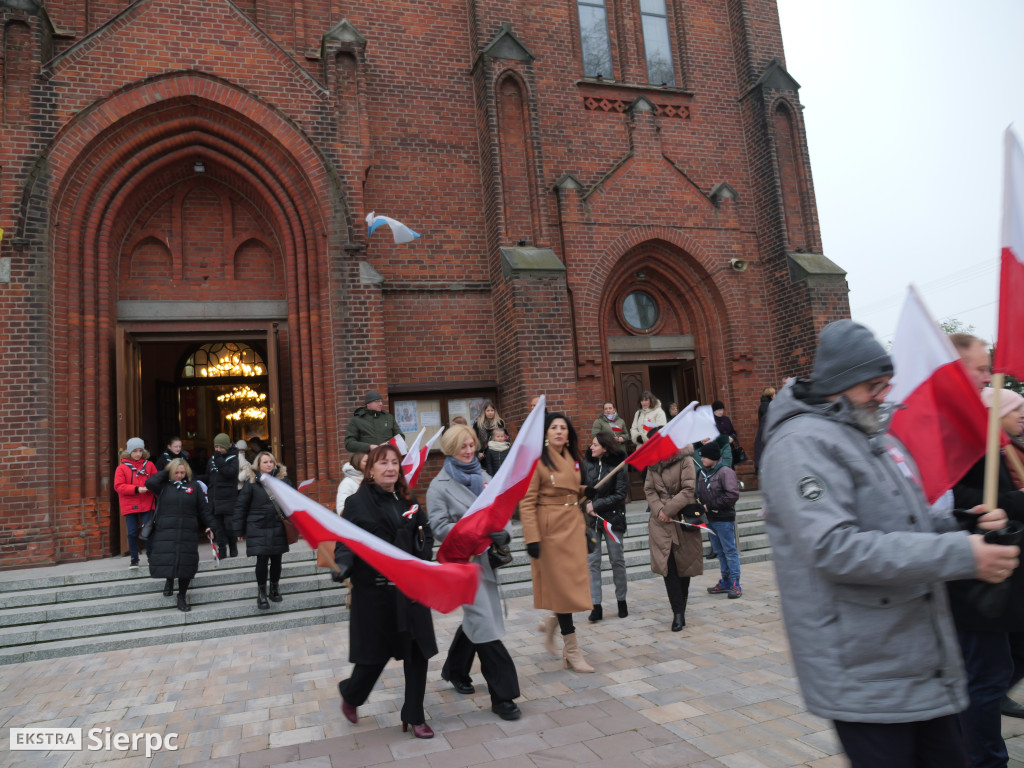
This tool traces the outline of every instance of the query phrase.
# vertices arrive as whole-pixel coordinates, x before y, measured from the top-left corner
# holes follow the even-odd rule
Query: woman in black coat
[[[233,531],[239,532],[238,541],[246,541],[246,556],[256,556],[255,574],[258,587],[257,607],[262,611],[270,608],[268,600],[279,603],[283,599],[278,588],[282,570],[282,555],[289,551],[286,532],[282,520],[282,515],[259,479],[262,474],[268,474],[292,486],[284,465],[279,465],[270,451],[260,451],[248,471],[249,478],[239,493],[234,512]],[[267,592],[268,566],[270,587]]]
[[[626,533],[626,501],[628,494],[628,472],[622,469],[591,496],[589,490],[625,459],[620,445],[611,432],[602,431],[595,435],[583,461],[583,479],[588,486],[588,495],[592,500],[587,502],[586,508],[591,526],[597,529],[597,547],[588,556],[591,594],[594,605],[588,620],[594,622],[603,619],[601,571],[601,540],[605,540],[612,567],[619,618],[628,617],[626,571],[623,546],[620,539]],[[616,543],[606,532],[603,524],[595,515],[599,515],[608,521],[620,542]]]
[[[434,732],[425,722],[423,703],[426,685],[428,659],[438,653],[430,609],[409,599],[373,567],[339,543],[337,561],[349,574],[353,585],[350,622],[350,660],[354,665],[350,677],[338,683],[343,715],[352,723],[358,722],[357,708],[365,702],[390,658],[403,659],[405,679],[405,700],[401,710],[403,733],[410,724],[416,738],[433,738]],[[426,560],[431,560],[433,541],[425,512],[416,505],[401,471],[401,454],[392,444],[382,444],[369,453],[363,485],[345,503],[344,519],[404,551]]]
[[[185,594],[199,567],[197,532],[200,522],[209,535],[215,523],[201,488],[193,482],[191,468],[182,457],[169,462],[165,469],[148,478],[145,485],[157,500],[157,512],[150,540],[149,568],[151,577],[165,579],[164,596],[172,596],[174,578],[179,579],[178,609],[186,612],[191,609]]]

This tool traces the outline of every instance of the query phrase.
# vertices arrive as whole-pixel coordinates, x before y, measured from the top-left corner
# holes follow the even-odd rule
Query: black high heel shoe
[[[433,738],[435,734],[431,728],[425,722],[418,725],[414,724],[411,726],[413,734],[416,738],[425,739]],[[409,724],[403,721],[402,728],[403,733],[408,731]]]

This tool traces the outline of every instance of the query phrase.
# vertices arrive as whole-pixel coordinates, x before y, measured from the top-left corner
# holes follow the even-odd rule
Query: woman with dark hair
[[[428,659],[438,653],[430,608],[409,599],[384,576],[345,547],[338,544],[338,563],[350,563],[349,574],[353,585],[350,622],[349,661],[354,664],[350,677],[338,683],[343,715],[352,723],[358,723],[357,708],[365,702],[390,658],[403,660],[405,679],[405,699],[401,710],[402,730],[407,731],[410,724],[415,738],[430,739],[435,734],[426,722],[423,705],[426,686]],[[345,502],[343,518],[402,550],[425,560],[431,560],[433,542],[426,514],[415,502],[401,470],[401,454],[396,447],[386,442],[371,450],[367,459],[364,483]]]
[[[770,405],[776,394],[776,389],[773,387],[765,387],[762,392],[758,408],[758,426],[754,443],[754,465],[755,471],[757,471],[758,463],[763,446],[763,438],[764,420]]]
[[[294,485],[287,475],[286,467],[277,463],[275,457],[268,451],[261,451],[255,458],[249,470],[249,477],[239,494],[235,505],[232,530],[241,534],[236,537],[239,542],[247,541],[246,552],[248,557],[256,556],[255,575],[258,587],[257,607],[261,610],[269,610],[269,601],[282,602],[279,584],[282,571],[282,557],[289,549],[286,530],[282,521],[282,514],[266,489],[259,481],[260,476],[268,474],[288,484]],[[269,568],[269,593],[267,587]]]
[[[198,569],[200,561],[196,533],[199,523],[209,536],[216,525],[202,489],[192,481],[192,471],[184,457],[171,459],[164,469],[146,480],[146,486],[157,501],[157,513],[150,541],[149,569],[151,578],[165,578],[163,594],[167,597],[173,596],[174,579],[178,578],[179,588],[177,602],[178,610],[186,612],[191,610],[186,596],[188,588]]]
[[[565,666],[579,672],[594,672],[580,650],[572,617],[574,611],[592,610],[593,604],[590,600],[585,522],[578,505],[584,489],[581,482],[576,432],[565,414],[551,412],[545,417],[546,435],[540,459],[520,506],[520,516],[524,538],[530,558],[535,608],[553,611],[554,615],[543,621],[540,628],[546,635],[545,644],[550,653],[557,654],[554,637],[556,628],[560,628],[564,643],[563,658]]]
[[[458,693],[470,695],[476,692],[469,674],[474,655],[479,655],[482,672],[490,694],[492,711],[504,720],[517,720],[522,712],[513,700],[521,695],[514,661],[501,641],[505,634],[497,576],[486,551],[472,559],[481,568],[481,577],[474,601],[462,606],[463,620],[456,632],[441,673],[442,679],[450,682]],[[430,526],[438,541],[443,541],[476,500],[491,477],[482,470],[476,457],[478,445],[474,429],[456,424],[441,436],[440,443],[446,458],[443,466],[429,486],[426,497]],[[489,538],[499,547],[507,546],[511,539],[510,525],[503,530],[492,532]]]
[[[626,471],[619,471],[613,480],[605,483],[586,504],[586,512],[592,516],[590,524],[596,528],[597,546],[588,556],[591,597],[594,605],[588,620],[595,623],[603,618],[601,572],[601,540],[605,540],[612,568],[619,618],[628,617],[626,568],[622,543],[614,541],[607,533],[597,515],[607,520],[615,534],[620,537],[626,533],[626,500],[628,493],[628,475]],[[583,462],[584,476],[588,489],[594,486],[626,458],[614,435],[609,432],[600,432],[594,436]]]
[[[648,439],[648,435],[653,428],[664,426],[667,422],[666,416],[657,397],[652,392],[644,390],[641,394],[638,409],[635,413],[630,430],[631,439],[638,446]]]

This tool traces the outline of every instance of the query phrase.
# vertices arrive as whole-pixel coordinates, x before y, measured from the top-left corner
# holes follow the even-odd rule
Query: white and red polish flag
[[[449,613],[465,603],[472,603],[475,598],[481,571],[476,564],[445,564],[423,560],[396,547],[321,506],[280,480],[265,474],[259,479],[271,493],[279,506],[314,551],[321,542],[340,541],[394,584],[404,594],[411,599],[443,613]]]
[[[697,401],[693,401],[627,458],[626,462],[635,468],[641,470],[672,457],[686,446],[698,441],[717,437],[719,432],[710,406],[697,407]]]
[[[610,523],[606,519],[599,515],[596,515],[597,519],[601,520],[606,535],[617,544],[622,543],[618,536],[613,530]]]
[[[1024,150],[1009,126],[1005,132],[1005,154],[1000,283],[997,338],[992,370],[1012,375],[1019,379],[1024,379],[1024,279]]]
[[[542,394],[537,404],[524,422],[516,440],[499,470],[463,517],[453,526],[437,551],[438,562],[456,563],[464,562],[485,551],[491,542],[488,534],[504,529],[519,502],[525,495],[543,449],[546,399]]]
[[[420,431],[401,464],[401,468],[409,488],[412,489],[416,486],[429,452],[444,430],[442,426],[427,442],[423,447],[419,445],[426,429]]]
[[[914,287],[910,286],[898,323],[891,352],[894,369],[893,386],[885,398],[889,401],[906,405],[893,416],[889,430],[907,449],[917,465],[925,497],[932,503],[962,478],[985,453],[987,415],[980,397],[949,338],[932,318]]]
[[[406,443],[402,434],[399,434],[392,437],[388,442],[390,444],[395,446],[400,452],[403,457],[408,453],[408,448]]]

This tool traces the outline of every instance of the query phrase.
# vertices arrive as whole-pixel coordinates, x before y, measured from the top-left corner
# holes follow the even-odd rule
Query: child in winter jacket
[[[137,437],[128,439],[125,450],[120,454],[120,460],[114,475],[114,489],[118,496],[121,513],[124,518],[130,554],[130,568],[135,569],[139,568],[139,558],[138,533],[151,517],[155,506],[155,498],[145,485],[147,478],[157,473],[156,466],[149,460],[149,454],[142,439]],[[150,551],[150,542],[146,541],[147,557]]]
[[[502,427],[495,427],[492,432],[492,438],[487,443],[484,453],[483,467],[492,477],[497,473],[508,454],[510,447],[510,441],[507,431]]]

